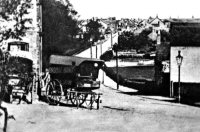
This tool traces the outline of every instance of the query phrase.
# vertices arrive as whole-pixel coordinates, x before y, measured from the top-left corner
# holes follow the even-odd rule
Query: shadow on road
[[[128,92],[118,91],[118,93],[124,94],[132,96],[140,96],[141,98],[153,100],[162,101],[173,103],[179,103],[178,101],[178,99],[176,98],[170,98],[169,96],[165,96],[160,94],[161,95],[154,93],[150,93],[142,92],[138,91],[140,92]],[[180,103],[183,104],[191,106],[198,107],[200,108],[200,97],[198,98],[186,97],[182,97],[181,101]]]
[[[72,104],[60,102],[56,102],[52,100],[51,101],[50,103],[49,101],[45,96],[41,96],[40,99],[40,101],[44,102],[50,105],[56,105],[70,107],[75,107],[73,108],[78,107],[73,105]],[[82,108],[82,106],[79,106],[79,108]],[[54,104],[54,102],[55,102],[55,103]]]
[[[120,108],[119,106],[119,108],[107,106],[103,106],[103,108],[112,109],[112,110],[123,111],[130,111],[130,109]]]

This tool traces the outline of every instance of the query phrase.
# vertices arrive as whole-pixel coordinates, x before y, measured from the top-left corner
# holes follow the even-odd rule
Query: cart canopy
[[[51,55],[50,58],[50,65],[58,65],[69,66],[73,66],[71,65],[76,66],[78,66],[84,62],[92,62],[96,63],[101,64],[103,65],[104,61],[97,59],[86,58],[71,56],[67,56],[55,55]]]

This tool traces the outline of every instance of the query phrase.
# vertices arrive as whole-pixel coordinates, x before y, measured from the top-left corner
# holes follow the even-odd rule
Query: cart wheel
[[[53,104],[58,105],[60,103],[62,95],[62,86],[58,80],[55,80],[51,81],[48,83],[46,92],[47,100],[49,104]]]
[[[70,100],[72,104],[73,105],[77,106],[79,103],[79,107],[80,106],[85,102],[88,95],[89,94],[78,93],[74,92],[70,92]]]
[[[12,103],[13,101],[13,96],[11,92],[10,97],[10,98],[9,102]]]
[[[7,109],[3,107],[0,107],[0,130],[3,130],[3,132],[6,132],[7,126],[7,122],[8,116]]]
[[[33,104],[32,103],[32,94],[33,90],[32,92],[33,88],[33,83],[31,81],[27,86],[27,95],[26,93],[27,103]]]
[[[90,108],[91,110],[93,108],[93,104],[95,101],[95,94],[90,94],[88,102],[87,101],[86,106]]]

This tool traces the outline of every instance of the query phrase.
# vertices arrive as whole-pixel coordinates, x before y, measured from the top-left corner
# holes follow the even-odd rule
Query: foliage
[[[103,54],[100,56],[100,59],[105,61],[109,61],[113,58],[113,54],[112,50],[108,50],[110,51],[107,51]]]
[[[43,39],[44,46],[49,45],[54,45],[67,44],[68,41],[69,43],[69,39],[73,39],[76,34],[77,36],[77,34],[79,30],[77,23],[77,21],[75,18],[77,14],[77,13],[73,8],[73,6],[69,3],[66,5],[65,5],[58,1],[54,0],[42,0],[43,10],[43,30],[44,34]]]
[[[149,48],[153,46],[153,42],[148,36],[150,32],[149,30],[146,30],[142,31],[137,37],[136,35],[135,42],[135,46],[136,50],[144,50],[142,51],[147,52],[151,49]]]
[[[91,37],[93,40],[93,42],[95,42],[101,39],[101,33],[99,29],[103,26],[98,22],[100,21],[96,20],[91,19],[87,24],[86,26],[88,30],[84,35],[85,40],[88,41],[89,41]]]
[[[164,30],[162,30],[160,31],[161,35],[161,42],[169,42],[170,40],[170,33]]]
[[[59,1],[53,0],[42,0],[43,14],[43,19],[42,23],[43,27],[43,59],[44,65],[46,65],[48,60],[48,57],[52,54],[62,54],[65,52],[66,48],[72,47],[71,44],[74,44],[73,48],[77,46],[73,43],[77,43],[76,42],[75,36],[79,33],[80,29],[78,27],[78,20],[76,19],[77,15],[77,11],[74,10],[72,4],[68,1],[66,1],[67,5],[64,4]]]
[[[0,28],[0,42],[1,42],[10,38],[18,39],[21,40],[21,37],[25,36],[27,30],[30,29],[30,28],[27,23],[31,23],[32,21],[32,19],[27,17],[26,15],[29,14],[28,10],[31,9],[32,5],[31,0],[0,0],[1,9],[0,16],[3,22],[1,23]]]
[[[119,41],[118,48],[120,50],[131,50],[129,49],[143,50],[144,52],[148,52],[152,46],[153,45],[153,41],[148,38],[148,36],[151,31],[152,30],[145,30],[138,35],[134,35],[134,33],[128,32],[123,32],[123,34],[119,36],[119,38],[118,43]]]
[[[1,98],[0,99],[2,99],[3,93],[5,93],[6,89],[6,85],[8,82],[8,80],[7,67],[9,56],[9,54],[5,53],[4,54],[0,48],[0,94]],[[0,101],[1,103],[1,100]]]

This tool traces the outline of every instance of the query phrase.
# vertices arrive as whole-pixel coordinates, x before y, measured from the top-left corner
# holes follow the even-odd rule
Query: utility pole
[[[118,67],[118,50],[116,46],[116,69],[117,81],[117,91],[119,88],[119,79],[118,72],[119,74]]]
[[[96,59],[97,57],[97,53],[98,49],[97,48],[97,44],[96,47]]]
[[[90,38],[90,53],[92,59],[92,46],[93,40],[94,39]]]
[[[111,31],[111,48],[113,45],[113,40],[112,33],[112,29]]]

